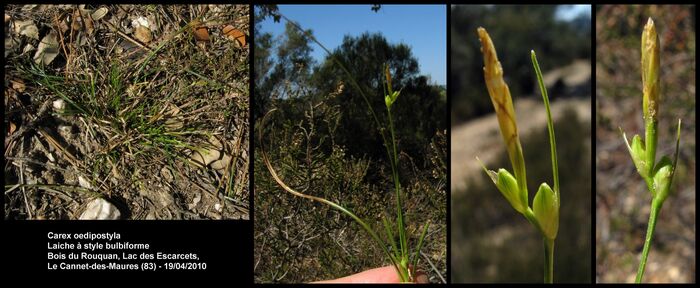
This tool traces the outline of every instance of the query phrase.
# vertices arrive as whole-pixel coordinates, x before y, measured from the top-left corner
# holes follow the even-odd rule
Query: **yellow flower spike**
[[[392,105],[396,100],[398,97],[400,93],[400,91],[393,91],[392,85],[392,81],[389,66],[388,64],[385,64],[385,70],[386,84],[388,92],[388,93],[385,97],[385,102],[386,106],[390,109]]]
[[[660,64],[659,49],[659,38],[653,21],[650,17],[644,28],[641,44],[642,58],[641,62],[642,68],[643,98],[643,111],[645,120],[650,119],[657,120],[658,114],[657,116],[659,96],[659,68]]]
[[[659,108],[659,68],[660,64],[659,47],[659,38],[653,20],[650,18],[645,26],[642,34],[641,49],[642,80],[643,86],[643,116],[645,123],[645,135],[646,153],[645,158],[647,165],[645,173],[648,177],[652,176],[655,160],[658,135],[657,131]]]
[[[503,70],[501,64],[498,59],[495,48],[487,31],[480,26],[477,30],[482,47],[481,49],[484,59],[484,75],[487,88],[489,94],[496,112],[502,136],[506,146],[507,150],[519,187],[520,193],[527,195],[527,191],[525,167],[521,144],[519,140],[514,109],[512,100],[509,89],[503,78]]]
[[[392,81],[390,72],[390,68],[388,64],[385,64],[385,75],[387,83],[387,88],[389,92],[389,95],[393,94]]]

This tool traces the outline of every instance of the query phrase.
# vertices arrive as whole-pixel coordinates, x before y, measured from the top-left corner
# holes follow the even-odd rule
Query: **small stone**
[[[65,134],[63,135],[67,136],[72,133],[73,127],[69,125],[59,125],[58,129],[60,133]]]
[[[88,203],[86,208],[82,214],[80,215],[79,220],[116,220],[120,218],[121,214],[117,207],[105,200],[101,198],[97,198]]]
[[[89,181],[84,178],[83,176],[79,176],[78,179],[79,185],[82,187],[89,189],[93,189],[93,188]]]
[[[64,100],[63,99],[59,99],[54,101],[53,102],[53,107],[56,112],[63,112],[65,109],[66,105]]]
[[[165,167],[163,167],[160,172],[163,179],[167,181],[168,182],[172,182],[174,178],[172,173],[169,168]]]
[[[35,48],[33,45],[29,44],[28,44],[23,48],[23,52],[21,53],[28,53],[36,49]]]
[[[200,149],[200,151],[196,151],[191,155],[191,159],[200,164],[204,166],[208,166],[213,162],[220,159],[222,155],[223,146],[221,142],[215,137],[211,135],[209,142],[207,146]]]
[[[198,205],[201,200],[202,197],[201,194],[198,193],[194,198],[192,203],[188,205],[188,209],[191,210],[192,210]]]
[[[144,27],[149,28],[150,26],[148,19],[145,17],[142,16],[138,18],[133,20],[132,22],[132,26],[135,27],[143,26]]]
[[[223,154],[223,157],[219,160],[215,161],[210,164],[211,168],[217,170],[224,170],[228,164],[231,160],[231,158],[229,155],[225,154]]]
[[[218,203],[217,202],[214,206],[214,209],[219,212],[222,212],[223,208],[223,205],[222,205]]]

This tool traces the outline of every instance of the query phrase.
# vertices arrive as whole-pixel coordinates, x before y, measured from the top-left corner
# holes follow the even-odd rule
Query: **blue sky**
[[[568,21],[572,20],[581,13],[584,13],[591,17],[591,5],[576,4],[578,5],[566,5],[558,8],[556,15],[557,19]]]
[[[408,45],[419,64],[420,74],[429,75],[432,83],[442,85],[446,84],[446,5],[382,5],[380,10],[376,13],[371,10],[371,5],[279,5],[279,11],[287,17],[297,22],[305,29],[312,29],[315,37],[328,48],[332,50],[340,45],[345,35],[358,36],[365,32],[381,32],[388,42],[394,44],[402,43]],[[269,32],[276,36],[284,32],[284,19],[277,23],[268,17],[261,25],[261,30],[255,33]],[[319,62],[325,58],[325,52],[314,44],[312,56]]]

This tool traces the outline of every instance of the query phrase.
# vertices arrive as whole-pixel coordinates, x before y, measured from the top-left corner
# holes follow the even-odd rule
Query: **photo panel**
[[[451,122],[450,147],[451,227],[450,236],[451,254],[450,270],[452,283],[591,283],[591,202],[592,196],[591,71],[591,5],[452,5],[451,10],[450,84]]]
[[[366,282],[371,283],[415,282],[446,283],[447,260],[446,99],[446,5],[255,5],[255,91],[253,112],[255,116],[255,260],[254,275],[256,283],[288,283],[311,282],[344,283]]]
[[[696,217],[695,154],[695,83],[696,41],[694,5],[598,5],[596,9],[596,221],[595,247],[596,259],[595,282],[602,283],[690,283],[695,282],[695,221]]]

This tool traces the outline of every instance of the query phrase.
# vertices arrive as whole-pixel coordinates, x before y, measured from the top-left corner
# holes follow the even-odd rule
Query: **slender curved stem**
[[[548,95],[546,88],[543,81],[543,77],[534,50],[530,52],[533,64],[535,70],[545,106],[547,114],[547,123],[549,135],[550,144],[551,152],[551,157],[553,172],[554,190],[558,198],[559,190],[558,165],[557,157],[555,136]]]
[[[542,74],[534,50],[531,50],[531,56],[532,62],[534,67],[547,113],[547,123],[550,145],[554,187],[553,191],[554,191],[557,203],[557,209],[559,209],[560,193],[559,188],[558,165],[555,135],[548,94],[544,83]],[[544,283],[553,283],[554,255],[554,238],[543,237],[545,246]]]
[[[545,255],[544,276],[544,282],[549,284],[553,284],[553,277],[554,271],[553,273],[554,261],[554,239],[549,239],[544,236]]]
[[[650,215],[647,232],[640,262],[636,278],[635,283],[641,283],[644,273],[647,261],[648,255],[654,232],[658,214],[663,203],[655,199],[652,202]]]
[[[407,242],[404,224],[402,208],[402,203],[400,189],[400,184],[398,174],[398,161],[396,143],[392,117],[391,108],[387,108],[391,135],[391,141],[393,153],[391,161],[392,167],[393,177],[396,195],[397,209],[397,222],[402,259],[408,259],[408,251]]]

